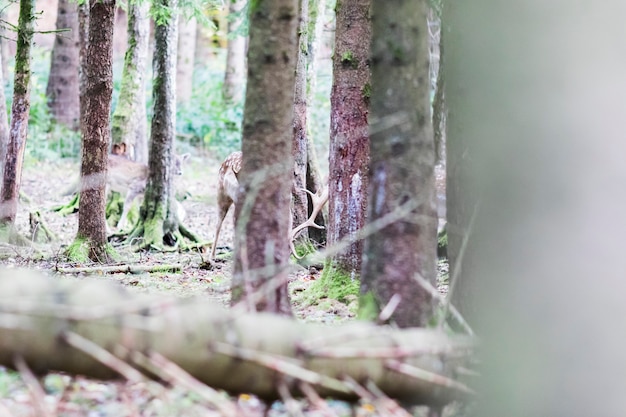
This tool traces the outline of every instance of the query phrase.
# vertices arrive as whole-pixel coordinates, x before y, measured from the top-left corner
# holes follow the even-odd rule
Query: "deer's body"
[[[237,202],[237,195],[239,186],[238,175],[241,169],[242,159],[242,153],[238,151],[230,154],[221,165],[218,174],[218,194],[217,198],[218,204],[218,217],[215,235],[210,259],[214,259],[221,227],[231,205]]]
[[[125,195],[123,210],[117,226],[118,229],[124,229],[127,225],[127,217],[131,206],[135,199],[143,195],[145,190],[148,176],[148,166],[128,159],[124,156],[120,156],[111,154],[108,160],[108,173],[107,184],[110,190],[118,192],[122,195]],[[183,174],[183,163],[189,158],[189,154],[174,155],[173,175],[179,176]]]
[[[214,259],[221,227],[230,207],[234,204],[238,204],[239,183],[238,176],[241,169],[242,161],[242,153],[238,151],[230,154],[221,165],[218,174],[218,218],[216,228],[215,237],[212,248],[210,260]],[[322,227],[315,224],[314,220],[325,203],[328,199],[328,190],[326,188],[315,194],[311,193],[307,190],[304,190],[310,194],[313,202],[313,211],[311,217],[304,223],[291,230],[289,238],[292,253],[296,256],[293,240],[300,231],[307,227]]]
[[[106,181],[107,192],[112,191],[118,192],[125,197],[123,211],[117,226],[120,230],[127,226],[127,217],[131,206],[135,199],[143,194],[145,190],[148,176],[148,166],[144,164],[128,159],[125,154],[108,154],[108,173]],[[183,164],[188,158],[190,154],[174,155],[173,175],[182,175],[182,168]],[[80,180],[63,193],[66,195],[72,194],[80,191]]]

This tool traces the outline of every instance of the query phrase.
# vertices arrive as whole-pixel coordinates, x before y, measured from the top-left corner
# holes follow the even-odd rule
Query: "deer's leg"
[[[123,210],[117,225],[118,230],[123,230],[127,225],[128,221],[127,217],[131,206],[135,199],[145,191],[145,184],[140,183],[136,183],[131,185],[127,193],[124,201]]]
[[[233,203],[233,200],[225,194],[224,190],[220,186],[220,190],[218,192],[218,219],[216,229],[215,236],[212,247],[211,253],[210,260],[214,259],[218,241],[219,235],[221,228],[223,222],[230,207]]]

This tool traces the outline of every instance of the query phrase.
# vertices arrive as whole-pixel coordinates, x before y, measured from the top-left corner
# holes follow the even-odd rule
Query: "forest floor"
[[[82,280],[90,276],[119,283],[130,291],[168,294],[183,297],[202,297],[228,306],[230,299],[230,277],[232,261],[218,262],[213,270],[201,269],[202,257],[198,252],[135,253],[127,247],[117,247],[121,264],[142,265],[183,264],[182,270],[177,273],[148,273],[134,274],[122,273],[74,274],[58,273],[59,269],[87,266],[68,262],[63,253],[77,233],[78,214],[62,216],[51,209],[68,203],[71,197],[61,195],[78,178],[79,166],[76,161],[44,162],[27,161],[24,167],[21,190],[28,201],[21,201],[16,220],[18,231],[25,236],[30,236],[29,213],[38,209],[45,223],[57,237],[55,241],[30,247],[0,246],[0,266],[11,268],[28,268],[40,270],[56,279]],[[135,384],[120,382],[105,382],[58,374],[50,374],[42,380],[46,395],[44,401],[53,416],[218,416],[196,394],[174,386],[166,388],[155,382]],[[189,197],[181,203],[186,211],[185,225],[205,242],[212,242],[217,215],[216,202],[218,161],[207,157],[194,157],[185,168],[183,176],[175,179],[177,194],[188,193]],[[295,315],[300,320],[334,324],[354,318],[356,309],[356,298],[347,305],[331,299],[309,306],[300,295],[320,274],[319,269],[297,267],[290,278],[290,291]],[[41,416],[19,374],[0,369],[0,416]],[[263,415],[263,408],[258,400],[242,395],[238,400],[246,415],[255,416]],[[224,223],[218,247],[232,248],[233,224],[231,210]],[[349,415],[351,411],[347,404],[339,402],[329,402],[337,415]],[[275,403],[270,412],[270,416],[287,416],[283,403]],[[359,416],[377,415],[372,407],[363,406],[356,409]],[[319,411],[307,410],[304,415],[310,416],[325,415]]]

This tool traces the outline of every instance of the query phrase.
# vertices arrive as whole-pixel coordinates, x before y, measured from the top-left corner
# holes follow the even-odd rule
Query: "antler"
[[[315,223],[315,219],[329,198],[328,187],[319,188],[315,194],[306,189],[301,189],[310,195],[313,207],[310,217],[303,223],[292,229],[290,233],[290,238],[289,240],[292,253],[297,259],[302,259],[297,254],[293,243],[299,232],[300,232],[307,227],[313,227],[319,229],[324,229],[324,227]]]

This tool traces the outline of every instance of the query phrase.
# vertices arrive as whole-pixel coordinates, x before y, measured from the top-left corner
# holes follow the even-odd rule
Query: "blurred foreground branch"
[[[130,293],[109,283],[85,280],[79,283],[42,276],[30,271],[0,270],[0,364],[15,368],[15,358],[20,356],[33,372],[61,371],[104,379],[154,377],[159,373],[154,364],[165,359],[207,386],[235,393],[251,393],[268,400],[280,398],[280,388],[286,386],[293,395],[303,396],[302,387],[313,387],[320,396],[356,400],[362,396],[354,381],[364,386],[376,386],[386,396],[411,404],[442,404],[467,397],[472,391],[454,378],[461,372],[472,352],[473,340],[466,337],[453,337],[428,329],[393,329],[360,322],[334,327],[300,323],[290,319],[267,314],[241,314],[225,310],[202,299],[174,299]]]

